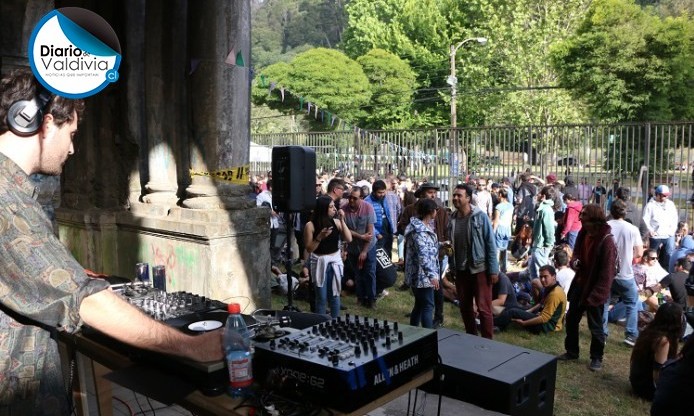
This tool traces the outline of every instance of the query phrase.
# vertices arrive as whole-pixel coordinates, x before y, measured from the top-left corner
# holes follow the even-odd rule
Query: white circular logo
[[[41,84],[54,94],[73,99],[83,98],[96,94],[109,84],[118,80],[118,69],[121,61],[120,46],[114,31],[106,21],[98,15],[85,9],[71,7],[54,10],[43,17],[33,31],[29,44],[29,60],[32,71]]]

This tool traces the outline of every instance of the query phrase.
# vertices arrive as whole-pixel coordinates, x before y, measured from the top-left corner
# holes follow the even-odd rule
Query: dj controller
[[[254,335],[254,350],[253,367],[255,380],[269,388],[277,388],[278,384],[267,386],[280,380],[284,392],[342,412],[351,412],[406,383],[436,365],[438,357],[437,331],[372,318],[348,315],[331,320],[329,316],[287,311],[259,310],[253,316],[242,315]],[[191,335],[221,328],[227,320],[226,303],[185,292],[168,293],[140,283],[113,285],[114,290],[130,303],[157,320]],[[118,342],[92,329],[85,328],[84,335],[127,353],[132,358],[171,371],[192,383],[205,394],[214,395],[224,392],[228,384],[228,374],[225,362],[199,363],[136,349]],[[286,390],[287,385],[293,386],[291,392]]]
[[[411,380],[418,375],[434,367],[437,363],[438,347],[436,331],[367,317],[353,316],[347,315],[294,332],[276,339],[255,343],[254,370],[257,376],[264,376],[269,378],[290,379],[302,397],[342,412],[354,411]]]

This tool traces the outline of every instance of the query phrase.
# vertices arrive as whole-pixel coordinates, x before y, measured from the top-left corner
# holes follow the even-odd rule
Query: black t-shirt
[[[688,396],[694,389],[694,361],[690,358],[682,358],[674,361],[666,363],[661,370],[653,399],[653,403],[651,409],[651,416],[687,416],[692,414],[692,405]]]
[[[331,254],[337,252],[339,247],[340,234],[340,230],[338,229],[337,225],[333,225],[331,233],[320,242],[318,247],[314,251],[315,255],[320,255]],[[314,230],[314,240],[320,232],[320,230]]]
[[[606,188],[602,186],[597,186],[595,187],[594,187],[592,192],[594,197],[594,203],[599,204],[603,203],[603,199],[607,192]]]
[[[688,273],[683,271],[672,273],[665,278],[660,283],[669,288],[673,301],[677,303],[684,308],[688,307],[687,306],[687,294],[685,286],[685,282],[688,277]]]
[[[508,295],[504,304],[504,308],[519,307],[514,287],[510,280],[506,274],[500,272],[498,275],[499,279],[497,283],[493,285],[492,290],[492,299],[496,299],[501,295]]]

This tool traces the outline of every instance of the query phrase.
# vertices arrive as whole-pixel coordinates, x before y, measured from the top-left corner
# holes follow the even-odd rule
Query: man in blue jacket
[[[472,197],[475,189],[469,185],[457,185],[453,193],[453,204],[457,211],[452,214],[449,224],[449,233],[454,254],[450,256],[449,268],[455,271],[457,295],[459,301],[461,314],[467,333],[477,335],[477,327],[473,305],[473,298],[477,306],[477,311],[480,323],[480,331],[482,336],[489,339],[493,339],[492,290],[492,283],[498,279],[499,267],[496,252],[497,248],[491,223],[487,214],[472,204]]]

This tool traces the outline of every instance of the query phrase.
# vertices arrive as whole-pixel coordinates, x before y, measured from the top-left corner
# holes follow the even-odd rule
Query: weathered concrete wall
[[[217,300],[238,301],[250,311],[258,307],[270,308],[269,265],[269,250],[261,243],[269,240],[268,210],[259,208],[233,211],[216,210],[197,211],[175,208],[166,216],[161,216],[97,210],[86,211],[63,209],[58,210],[59,233],[61,239],[84,266],[98,272],[104,272],[128,278],[134,278],[135,263],[146,262],[151,265],[163,265],[167,268],[167,291],[186,291],[210,297]]]

